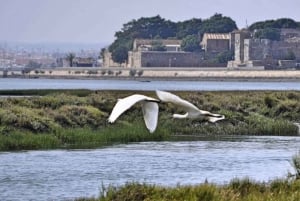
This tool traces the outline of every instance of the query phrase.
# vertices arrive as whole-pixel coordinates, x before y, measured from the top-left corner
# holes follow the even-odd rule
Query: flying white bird
[[[201,110],[191,103],[171,93],[163,91],[156,90],[156,93],[159,99],[163,102],[167,102],[172,103],[178,106],[187,113],[183,114],[173,114],[173,118],[179,118],[181,119],[186,118],[190,118],[194,119],[198,118],[200,119],[204,119],[208,121],[213,123],[220,120],[225,119],[225,117],[224,115],[216,114],[211,113],[207,111]]]
[[[145,124],[150,133],[154,132],[157,126],[159,108],[157,103],[160,102],[159,100],[146,96],[138,94],[136,94],[129,96],[122,99],[121,100],[120,98],[114,107],[108,119],[108,122],[113,123],[114,123],[119,116],[126,111],[135,104],[139,102],[143,103],[142,104],[143,117],[144,117]]]

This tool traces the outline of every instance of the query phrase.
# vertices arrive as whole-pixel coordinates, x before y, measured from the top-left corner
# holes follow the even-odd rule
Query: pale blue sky
[[[199,18],[206,19],[216,13],[220,13],[235,20],[239,28],[246,27],[246,20],[249,25],[255,22],[270,19],[276,19],[285,17],[300,21],[300,0],[192,0],[99,0],[0,0],[0,41],[42,42],[62,42],[105,43],[110,44],[114,39],[114,33],[122,29],[122,25],[132,20],[142,17],[151,17],[157,15],[175,22],[182,21],[193,18]]]

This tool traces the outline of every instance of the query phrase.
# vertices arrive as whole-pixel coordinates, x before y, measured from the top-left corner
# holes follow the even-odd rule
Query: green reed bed
[[[214,113],[224,114],[227,118],[215,124],[187,119],[183,120],[172,119],[171,114],[175,112],[180,113],[177,107],[171,104],[165,103],[160,104],[159,122],[158,127],[154,134],[149,134],[143,122],[142,117],[141,105],[137,104],[119,118],[115,124],[108,124],[107,119],[117,99],[136,93],[141,93],[149,96],[156,97],[154,92],[111,91],[67,90],[44,90],[42,94],[38,91],[30,91],[31,97],[12,97],[0,98],[0,150],[43,149],[66,147],[76,147],[80,148],[97,147],[109,144],[135,142],[154,140],[173,140],[175,136],[252,135],[298,135],[298,128],[294,123],[300,122],[300,92],[294,91],[257,91],[243,92],[239,91],[225,92],[176,92],[174,93],[193,103],[203,110],[208,110]]]
[[[190,201],[234,201],[295,201],[300,200],[300,180],[294,180],[290,181],[286,180],[276,180],[269,183],[261,183],[249,180],[250,179],[234,179],[227,185],[203,184],[192,186],[188,186],[164,187],[150,184],[128,183],[120,187],[108,187],[107,189],[103,188],[98,198],[80,198],[76,201],[112,201],[110,200],[119,201],[145,201],[143,200],[152,201],[181,201],[183,200]]]
[[[135,142],[156,141],[160,141],[169,139],[168,134],[162,132],[149,135],[145,128],[132,126],[121,126],[119,125],[115,127],[111,126],[100,130],[96,130],[89,128],[78,128],[58,129],[52,133],[44,133],[42,134],[38,133],[34,134],[26,131],[22,133],[18,132],[14,132],[4,135],[0,135],[0,151],[19,150],[49,149],[78,148],[94,148],[116,144],[123,143]]]

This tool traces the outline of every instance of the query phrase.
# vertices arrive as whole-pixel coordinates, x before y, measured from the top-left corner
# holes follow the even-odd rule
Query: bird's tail
[[[226,119],[225,118],[225,116],[223,115],[219,117],[208,117],[208,121],[212,123],[214,123],[220,120]]]

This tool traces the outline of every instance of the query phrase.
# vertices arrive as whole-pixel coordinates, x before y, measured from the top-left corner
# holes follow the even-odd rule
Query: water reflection
[[[242,178],[246,176],[259,181],[268,181],[280,177],[285,177],[289,171],[293,172],[290,162],[292,156],[299,150],[300,137],[248,137],[228,137],[215,140],[204,139],[200,141],[170,142],[150,142],[115,146],[102,149],[88,150],[65,150],[43,151],[13,152],[5,152],[0,154],[0,200],[61,200],[84,196],[97,196],[101,185],[113,184],[120,185],[130,181],[135,181],[173,186],[179,184],[196,184],[203,183],[206,179],[210,182],[221,184],[228,183],[233,177]]]

